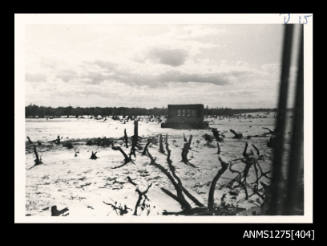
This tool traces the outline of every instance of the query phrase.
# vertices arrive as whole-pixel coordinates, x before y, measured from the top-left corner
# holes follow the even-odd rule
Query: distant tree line
[[[152,108],[150,109],[134,107],[131,108],[125,107],[74,107],[70,106],[66,107],[55,107],[57,108],[33,105],[29,105],[25,107],[25,117],[29,118],[34,117],[44,118],[45,117],[51,117],[72,116],[79,117],[85,115],[91,115],[95,117],[99,115],[104,116],[113,116],[118,115],[127,116],[150,115],[159,116],[163,115],[167,115],[167,108]],[[242,109],[220,108],[204,108],[205,115],[212,115],[231,116],[234,114],[243,113],[275,111],[274,109],[266,109],[262,108],[258,109]]]
[[[204,112],[206,116],[207,115],[211,115],[226,116],[231,116],[235,114],[241,114],[257,112],[275,112],[276,110],[277,109],[269,108],[245,108],[241,109],[223,108],[205,108]]]
[[[39,117],[41,118],[46,117],[50,117],[73,116],[78,117],[84,115],[91,115],[95,117],[99,115],[104,116],[112,116],[119,115],[126,116],[149,115],[159,116],[160,115],[167,115],[167,108],[154,108],[148,109],[144,108],[140,108],[116,107],[75,107],[70,106],[66,107],[56,107],[58,108],[40,106],[34,105],[30,105],[25,107],[25,117]]]

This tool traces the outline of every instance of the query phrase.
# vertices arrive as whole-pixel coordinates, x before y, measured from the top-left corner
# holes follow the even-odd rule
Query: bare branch
[[[256,151],[258,155],[259,156],[260,156],[260,152],[258,148],[253,144],[252,145],[253,147]]]
[[[245,157],[249,156],[247,154],[248,142],[245,142],[245,147],[243,152],[243,156]]]
[[[172,160],[170,158],[171,154],[171,150],[169,149],[168,138],[168,134],[166,137],[166,144],[167,156],[167,160],[168,166],[172,174],[177,181],[178,183],[178,185],[182,190],[186,196],[190,198],[197,206],[203,207],[204,205],[196,198],[183,186],[180,178],[176,175],[175,168],[172,164]],[[190,139],[188,143],[190,144],[192,139],[191,140],[191,136]]]
[[[219,179],[224,172],[225,172],[228,167],[229,164],[226,162],[222,161],[221,157],[219,156],[218,158],[221,164],[221,167],[216,175],[212,181],[211,184],[209,192],[208,201],[208,207],[209,211],[213,211],[214,207],[214,195],[216,184]]]
[[[119,150],[122,154],[124,157],[124,163],[122,165],[115,167],[111,168],[114,169],[119,168],[126,165],[127,163],[131,162],[133,163],[132,159],[128,156],[127,155],[122,149],[121,147],[117,146],[112,146],[112,149],[115,150]]]
[[[192,148],[190,148],[192,140],[192,135],[190,135],[190,137],[188,141],[185,141],[182,151],[181,156],[182,154],[182,162],[186,164],[195,168],[196,168],[196,166],[190,163],[187,156],[189,151]]]
[[[168,190],[164,188],[161,188],[161,190],[169,196],[171,197],[179,203],[179,201],[178,197]]]
[[[163,167],[159,164],[157,163],[148,150],[147,152],[149,157],[151,160],[150,165],[152,165],[156,167],[166,175],[173,185],[177,193],[178,201],[180,204],[182,209],[187,209],[191,208],[190,204],[187,202],[183,194],[183,191],[181,187],[175,180],[173,176]]]
[[[147,142],[142,153],[142,155],[146,155],[148,147],[151,143],[152,142],[150,138],[147,140]]]
[[[132,180],[128,175],[127,178],[128,182],[129,182],[135,186],[137,186],[137,184],[133,181]]]
[[[217,152],[218,156],[221,152],[221,148],[219,142],[217,140],[217,150],[218,148]]]
[[[33,144],[33,141],[29,138],[31,137],[27,136],[28,142],[31,144]]]
[[[230,132],[233,133],[234,137],[233,135],[233,138],[239,139],[243,138],[243,134],[241,133],[239,133],[232,129],[230,129]]]

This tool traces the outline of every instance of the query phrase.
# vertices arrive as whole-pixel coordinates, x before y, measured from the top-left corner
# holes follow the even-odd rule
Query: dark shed
[[[168,105],[168,117],[166,122],[161,125],[164,128],[206,128],[208,127],[208,123],[204,121],[204,106],[201,104],[183,104],[179,105]]]

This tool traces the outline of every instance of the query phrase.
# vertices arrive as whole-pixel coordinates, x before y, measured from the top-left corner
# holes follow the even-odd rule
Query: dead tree
[[[128,138],[126,128],[124,130],[124,137],[125,147],[128,148]]]
[[[206,135],[205,133],[202,137],[205,139],[206,143],[206,144],[204,145],[209,146],[213,147],[212,143],[214,138],[210,135],[206,133]]]
[[[165,154],[165,152],[163,144],[163,138],[161,133],[159,136],[159,152]]]
[[[182,155],[182,162],[190,166],[195,167],[196,167],[196,166],[190,163],[187,156],[189,152],[190,148],[191,149],[190,145],[191,146],[192,139],[192,135],[190,135],[189,140],[184,142],[184,144],[181,155]],[[184,140],[186,139],[185,137]]]
[[[210,186],[208,198],[208,207],[209,211],[214,211],[214,195],[215,189],[217,182],[222,175],[227,169],[229,165],[230,164],[222,160],[220,156],[218,158],[221,164],[221,168],[216,175],[212,181]]]
[[[166,135],[166,139],[165,144],[167,152],[167,162],[169,169],[173,176],[177,181],[177,182],[181,187],[182,191],[198,206],[202,207],[203,205],[193,196],[184,188],[180,179],[176,174],[175,169],[176,168],[172,165],[172,161],[170,157],[171,155],[171,151],[169,147],[168,139],[168,135]],[[190,141],[188,142],[191,142],[191,138]]]
[[[203,204],[186,189],[182,184],[181,180],[176,174],[175,169],[170,158],[170,151],[169,147],[168,142],[166,142],[167,156],[167,160],[169,171],[162,167],[160,164],[156,163],[156,159],[152,157],[148,150],[148,155],[151,161],[150,164],[153,165],[163,172],[166,175],[173,185],[176,191],[176,195],[170,191],[164,188],[160,188],[163,192],[175,200],[180,204],[182,211],[178,212],[170,212],[164,211],[163,214],[166,215],[170,214],[181,215],[210,215],[218,213],[216,208],[209,210],[209,205],[207,207]],[[221,176],[227,168],[223,162],[222,165],[222,169],[219,170],[213,181],[211,186],[214,191],[217,182]],[[190,203],[186,199],[186,197],[190,199],[197,207],[192,207]],[[213,192],[210,192],[210,197],[208,200],[212,201],[214,199]]]
[[[152,142],[150,138],[149,139],[148,137],[147,142],[142,153],[142,155],[146,155],[147,154],[147,150],[149,146]]]
[[[29,144],[33,144],[33,142],[28,135],[27,137]]]
[[[131,160],[130,156],[127,155],[121,147],[117,146],[112,146],[112,149],[115,150],[119,150],[122,154],[124,158],[124,160],[123,164],[112,168],[113,169],[119,168],[124,166],[130,162],[132,162],[133,164],[132,158]]]
[[[79,153],[79,150],[78,149],[74,149],[74,157],[77,157]]]
[[[164,173],[171,182],[173,185],[175,189],[177,194],[175,195],[169,191],[163,188],[161,188],[162,191],[177,201],[180,205],[182,209],[182,210],[186,210],[191,209],[191,205],[189,203],[185,198],[183,192],[183,190],[181,182],[176,181],[174,177],[169,171],[159,164],[157,163],[155,158],[150,154],[149,150],[148,149],[147,154],[150,159],[150,165],[152,165],[159,169],[160,171]],[[167,159],[169,155],[168,153],[167,157]]]
[[[132,154],[135,158],[136,157],[136,153],[135,152],[137,147],[140,151],[142,148],[139,143],[140,136],[139,138],[138,133],[138,120],[135,120],[134,123],[134,135],[132,137],[132,144],[129,156],[131,158]]]
[[[135,190],[138,194],[138,199],[135,205],[134,211],[133,215],[137,215],[137,211],[139,207],[143,210],[147,207],[149,207],[146,203],[146,201],[149,201],[149,198],[147,197],[147,193],[150,188],[152,185],[152,183],[149,185],[147,187],[144,191],[140,191],[137,184],[136,183],[132,181],[132,179],[128,176],[127,178],[130,183],[136,187],[136,190]]]
[[[130,151],[129,156],[131,159],[132,154],[135,158],[136,156],[136,152],[135,154],[137,142],[137,136],[136,138],[134,134],[131,138],[132,140],[132,145]]]
[[[228,169],[228,164],[220,159],[222,167],[218,172],[211,183],[208,200],[208,207],[203,204],[186,189],[182,184],[180,178],[176,175],[174,165],[173,167],[172,162],[170,159],[170,152],[168,142],[166,143],[167,155],[167,160],[169,171],[162,167],[160,164],[156,163],[156,159],[152,157],[148,150],[148,155],[151,161],[150,165],[153,165],[163,172],[166,175],[173,185],[176,191],[176,195],[170,191],[164,188],[160,188],[163,192],[175,200],[180,204],[182,211],[176,212],[172,212],[164,211],[162,215],[172,215],[170,214],[179,215],[203,215],[224,214],[219,208],[214,207],[214,192],[216,185],[222,174]],[[186,197],[190,199],[197,207],[192,207],[190,203],[186,199]]]
[[[35,156],[35,161],[34,159],[35,165],[35,166],[38,165],[42,164],[41,156],[40,158],[37,151],[35,144],[33,147],[33,148]]]
[[[138,139],[138,120],[135,120],[134,123],[134,137],[135,135]]]
[[[216,128],[212,128],[212,131],[213,135],[217,142],[222,142],[224,141],[224,137],[223,134],[220,133]]]
[[[217,142],[217,154],[220,155],[221,153],[221,148],[219,142]]]
[[[236,159],[232,161],[239,160],[246,165],[243,170],[239,171],[232,169],[232,163],[229,169],[232,173],[237,173],[237,176],[230,181],[227,185],[231,188],[243,187],[245,194],[245,200],[248,200],[252,196],[256,194],[263,199],[264,194],[259,192],[263,190],[259,188],[261,181],[260,181],[262,177],[270,178],[267,174],[271,171],[263,172],[262,168],[257,160],[263,160],[264,156],[260,154],[259,149],[254,145],[252,145],[255,150],[257,155],[252,151],[248,152],[248,144],[246,141],[242,156],[243,154],[243,158]],[[248,183],[247,178],[249,174],[251,168],[253,168],[256,179],[252,184]],[[252,193],[250,196],[248,188],[252,189]],[[236,186],[232,186],[235,182],[239,184]]]
[[[97,152],[93,152],[93,150],[90,157],[90,159],[95,160],[99,157],[96,156]]]
[[[276,140],[276,137],[277,136],[273,135],[268,139],[267,144],[267,146],[271,148],[273,148],[275,144]]]
[[[234,136],[232,137],[238,139],[242,139],[243,138],[243,134],[235,131],[232,129],[230,129],[230,132],[233,133]]]
[[[55,144],[59,145],[61,141],[60,136],[58,135],[56,140],[54,140]]]

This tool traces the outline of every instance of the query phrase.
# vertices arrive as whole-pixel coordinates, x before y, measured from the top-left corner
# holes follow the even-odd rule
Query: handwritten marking
[[[280,15],[284,16],[283,17],[284,24],[288,24],[291,20],[294,20],[290,23],[296,23],[297,21],[293,19],[297,17],[289,13],[281,13]],[[311,15],[298,15],[298,24],[307,24],[309,22],[309,18],[313,16]]]

